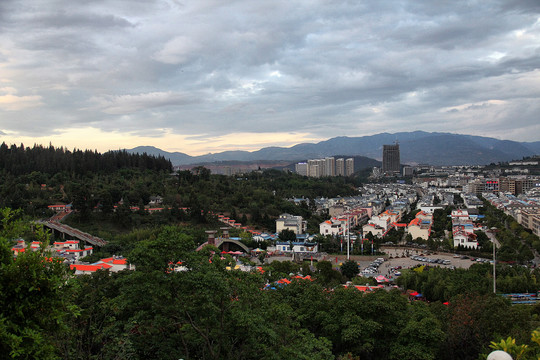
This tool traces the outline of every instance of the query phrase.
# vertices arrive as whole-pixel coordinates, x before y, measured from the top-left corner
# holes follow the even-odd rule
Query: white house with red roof
[[[454,248],[460,245],[466,248],[471,248],[475,249],[478,247],[477,236],[476,234],[467,231],[462,228],[464,227],[454,227],[453,232]]]
[[[452,221],[452,228],[454,244],[454,248],[460,245],[468,248],[472,248],[476,249],[478,246],[477,237],[474,233],[475,228],[473,221],[470,216],[467,210],[458,209],[452,211],[451,215]]]
[[[111,266],[110,270],[113,272],[117,272],[125,269],[129,267],[129,264],[127,263],[127,259],[121,256],[114,256],[107,258],[102,259],[97,263],[102,263],[107,264]]]
[[[77,240],[68,240],[63,242],[54,242],[52,247],[56,252],[58,256],[68,258],[68,260],[76,261],[80,258],[93,254],[93,249],[91,246],[87,246],[84,248],[80,248],[80,242]]]
[[[101,259],[101,260],[93,264],[71,264],[69,269],[75,270],[75,275],[88,274],[94,273],[98,270],[108,270],[112,272],[117,272],[126,269],[134,270],[134,267],[127,263],[127,259],[120,256],[113,256],[113,257]]]
[[[92,254],[93,248],[91,247],[79,248],[79,241],[73,240],[68,240],[64,242],[54,242],[53,245],[49,246],[47,250],[51,250],[54,252],[55,256],[63,258],[69,261],[73,261],[77,260],[82,257]],[[41,243],[38,241],[32,241],[28,247],[24,240],[20,239],[15,246],[12,247],[12,252],[13,250],[15,257],[19,253],[27,250],[36,251],[41,248]]]
[[[347,220],[343,218],[338,218],[334,217],[330,219],[323,222],[319,224],[320,230],[320,234],[323,235],[334,235],[332,236],[342,235],[346,233],[347,225]]]
[[[71,270],[75,270],[75,275],[91,274],[97,271],[102,269],[105,270],[110,269],[112,266],[108,264],[102,263],[98,263],[94,264],[71,264],[70,267]]]

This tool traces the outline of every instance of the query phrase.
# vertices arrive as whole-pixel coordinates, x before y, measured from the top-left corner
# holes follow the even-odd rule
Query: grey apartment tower
[[[383,145],[383,153],[382,168],[382,172],[386,174],[400,174],[400,154],[399,145],[396,141],[396,144],[392,145]]]

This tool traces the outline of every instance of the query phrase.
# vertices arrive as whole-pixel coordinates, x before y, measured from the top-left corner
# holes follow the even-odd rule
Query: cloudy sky
[[[41,144],[102,151],[148,145],[195,155],[233,149],[253,150],[268,146],[288,146],[302,142],[315,142],[337,136],[358,136],[416,130],[454,132],[523,141],[540,141],[540,0],[509,1],[481,0],[394,0],[390,1],[268,0],[102,0],[84,1],[62,0],[0,0],[0,138],[7,143]]]

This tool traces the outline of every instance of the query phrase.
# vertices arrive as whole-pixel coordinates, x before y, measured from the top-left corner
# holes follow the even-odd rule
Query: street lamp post
[[[350,260],[350,224],[350,216],[351,215],[347,214],[347,260]]]

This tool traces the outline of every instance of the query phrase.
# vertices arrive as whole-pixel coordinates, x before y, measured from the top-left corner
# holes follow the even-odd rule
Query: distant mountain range
[[[432,133],[420,131],[415,132],[385,133],[370,136],[356,137],[337,137],[317,143],[304,143],[295,145],[291,147],[268,147],[255,151],[228,151],[198,156],[192,156],[179,152],[167,152],[151,146],[142,146],[131,149],[125,149],[130,153],[146,153],[150,155],[160,155],[171,160],[174,165],[184,165],[234,161],[250,162],[257,161],[287,161],[294,162],[341,154],[347,156],[362,156],[380,160],[382,156],[383,145],[399,141],[402,164],[462,165],[480,165],[520,159],[524,157],[540,154],[540,141],[534,142],[519,142],[507,140],[499,140],[494,138],[446,133]]]

